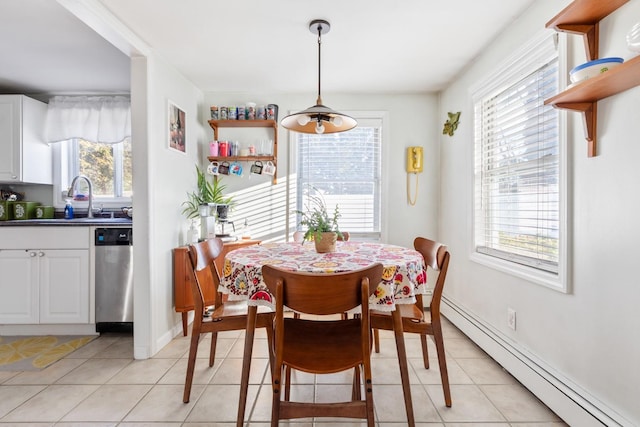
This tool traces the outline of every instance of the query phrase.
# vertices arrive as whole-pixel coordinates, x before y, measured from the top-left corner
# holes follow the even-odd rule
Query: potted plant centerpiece
[[[224,193],[226,186],[222,184],[220,178],[209,181],[204,172],[199,169],[196,164],[197,178],[197,190],[192,192],[188,193],[188,200],[182,203],[183,207],[182,213],[189,219],[194,219],[200,216],[200,211],[201,207],[216,204],[217,214],[221,219],[226,219],[228,209],[233,206],[233,198],[230,196],[225,196]]]
[[[296,211],[300,216],[300,220],[299,225],[307,227],[304,236],[304,240],[314,240],[316,251],[320,253],[334,252],[336,247],[336,243],[338,236],[343,237],[339,230],[338,221],[340,215],[337,204],[331,216],[328,211],[324,200],[316,189],[315,194],[309,194],[306,209],[305,211]]]

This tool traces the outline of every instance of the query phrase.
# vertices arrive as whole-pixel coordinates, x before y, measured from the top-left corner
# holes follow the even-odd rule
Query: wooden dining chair
[[[369,298],[375,291],[381,279],[383,266],[378,263],[366,268],[349,272],[335,274],[294,272],[267,265],[262,268],[263,278],[276,303],[275,328],[273,347],[275,360],[272,371],[272,427],[278,426],[279,420],[312,417],[365,418],[369,427],[374,427],[374,416],[370,354],[372,346],[369,319]],[[314,374],[327,374],[349,370],[354,368],[361,369],[362,375],[355,375],[351,401],[328,403],[288,401],[282,399],[283,382],[282,377],[286,367]],[[361,305],[361,317],[346,319],[331,317],[329,321],[321,316],[341,314]],[[284,317],[285,308],[313,316],[308,318]],[[364,379],[364,399],[361,398],[360,376]]]
[[[184,404],[189,402],[200,335],[204,333],[211,333],[211,344],[209,358],[209,367],[214,365],[218,332],[238,330],[244,330],[247,326],[247,301],[223,301],[221,293],[217,292],[213,309],[210,315],[204,318],[204,295],[202,289],[206,286],[212,287],[217,290],[219,286],[219,276],[215,261],[222,251],[223,243],[221,239],[213,238],[189,246],[189,256],[195,279],[191,281],[195,311],[189,353],[183,399]],[[238,414],[238,427],[243,425],[248,385],[248,372],[243,371],[250,369],[250,364],[246,363],[243,368]],[[257,313],[255,326],[266,328],[269,343],[272,341],[272,330],[273,312],[265,307],[261,307]]]
[[[285,391],[285,400],[289,400],[290,387],[291,369],[290,367],[287,367],[285,371],[285,382],[286,386]],[[338,235],[337,237],[337,241],[348,241],[350,237],[350,232],[341,232],[342,236]],[[304,232],[300,231],[296,231],[294,234],[294,241],[298,241],[303,242]],[[300,318],[300,313],[294,311],[293,316],[296,318]],[[341,318],[345,319],[349,316],[347,313],[343,313]]]
[[[427,335],[433,336],[436,347],[446,407],[452,405],[441,324],[440,303],[449,263],[450,255],[445,245],[422,237],[417,237],[414,241],[414,248],[421,253],[427,266],[439,272],[433,291],[430,306],[430,320],[425,317],[422,294],[416,294],[416,304],[396,304],[396,309],[400,311],[402,319],[403,332],[420,334],[424,367],[429,370],[429,365],[427,345]],[[371,317],[371,323],[374,330],[374,339],[375,351],[379,353],[379,329],[388,330],[394,330],[390,313],[372,312]]]
[[[347,231],[343,231],[341,232],[342,236],[338,235],[337,240],[338,241],[349,241],[350,237],[350,233]]]

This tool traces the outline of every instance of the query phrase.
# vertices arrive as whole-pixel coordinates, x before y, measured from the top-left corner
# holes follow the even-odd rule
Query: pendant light
[[[318,94],[316,105],[310,107],[303,111],[286,116],[282,119],[281,124],[287,129],[298,132],[315,134],[332,133],[347,131],[355,127],[357,124],[356,120],[349,116],[338,112],[322,104],[321,91],[321,35],[329,32],[330,28],[330,23],[324,20],[317,19],[312,21],[309,25],[309,30],[313,33],[317,33],[318,37]]]

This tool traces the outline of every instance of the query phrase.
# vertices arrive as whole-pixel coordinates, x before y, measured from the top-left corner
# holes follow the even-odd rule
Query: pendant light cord
[[[317,105],[321,105],[322,104],[321,93],[321,40],[322,28],[322,24],[318,24],[317,26],[318,34],[318,94],[316,103]]]

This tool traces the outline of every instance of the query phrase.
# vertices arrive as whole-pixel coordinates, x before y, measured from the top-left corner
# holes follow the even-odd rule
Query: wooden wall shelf
[[[208,121],[214,132],[214,139],[219,141],[219,128],[269,128],[273,129],[273,154],[270,156],[239,156],[221,157],[217,156],[206,157],[210,161],[243,161],[252,162],[257,160],[264,161],[271,161],[277,167],[277,157],[278,133],[278,123],[274,120],[210,120]],[[277,183],[277,168],[276,169],[276,174],[273,175],[272,181],[273,185]]]
[[[599,29],[599,23],[598,22],[630,0],[575,0],[553,18],[546,24],[546,28],[552,28],[560,32],[566,32],[574,34],[579,34],[584,36],[585,47],[589,60],[598,59]]]
[[[558,108],[581,112],[583,116],[585,131],[585,136],[588,143],[588,157],[596,156],[597,126],[597,101],[627,90],[640,84],[640,57],[636,57],[600,75],[577,84],[546,100],[544,105],[551,105]],[[549,28],[556,30],[584,36],[585,48],[589,60],[598,59],[599,31],[599,21],[629,1],[630,0],[575,0],[545,25]]]
[[[556,95],[546,100],[545,104],[555,105],[560,104],[566,105],[561,108],[572,109],[571,104],[587,102],[594,102],[627,90],[633,87],[640,85],[640,56],[637,56],[604,73],[579,83]]]
[[[264,127],[277,129],[277,124],[275,120],[209,120],[209,124],[214,130],[218,127],[238,128],[249,127]]]
[[[213,156],[209,156],[206,158],[210,161],[226,161],[230,162],[237,161],[252,162],[257,160],[264,161],[271,161],[275,160],[275,156],[266,156],[258,155],[256,156],[229,156],[225,157]]]

